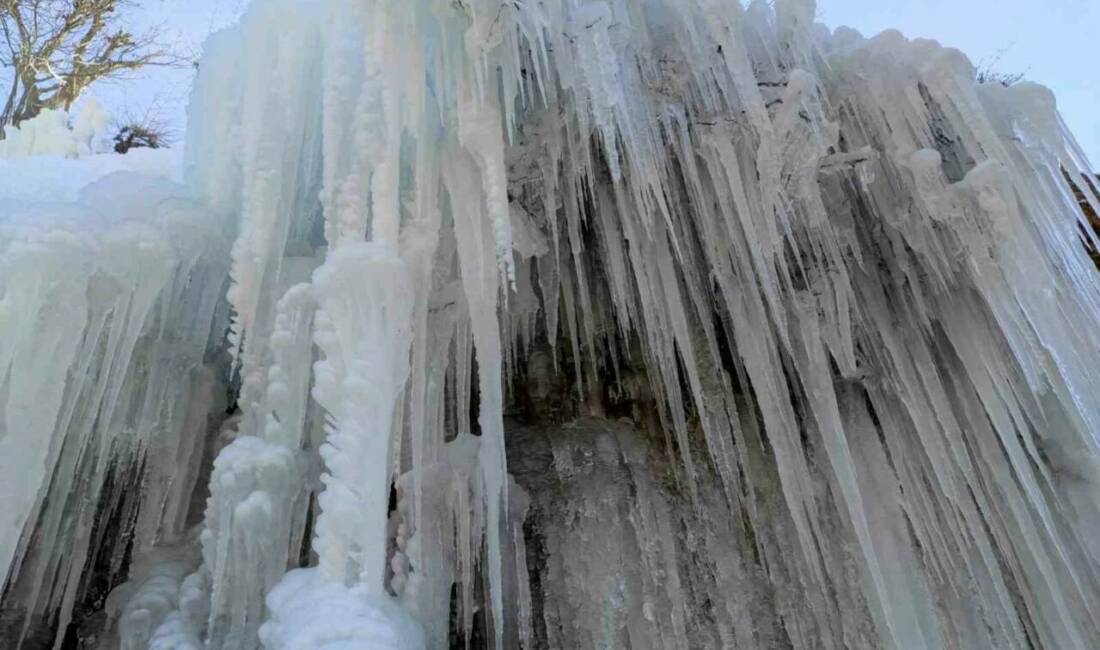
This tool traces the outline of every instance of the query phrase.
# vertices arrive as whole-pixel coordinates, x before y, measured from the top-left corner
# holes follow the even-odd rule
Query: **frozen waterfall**
[[[814,0],[741,3],[722,0],[254,0],[238,26],[210,37],[192,95],[182,184],[129,172],[110,174],[59,202],[0,195],[0,560],[0,647],[107,650],[520,649],[1100,649],[1100,276],[1088,253],[1100,246],[1082,207],[1100,208],[1083,155],[1061,122],[1051,92],[1034,84],[979,83],[962,53],[888,31],[874,38],[814,25]]]

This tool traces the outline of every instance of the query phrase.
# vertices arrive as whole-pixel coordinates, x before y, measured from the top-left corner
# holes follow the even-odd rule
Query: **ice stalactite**
[[[4,645],[35,644],[53,628],[63,636],[74,614],[100,595],[92,592],[123,580],[127,556],[179,540],[197,477],[190,471],[201,462],[201,444],[208,417],[218,405],[208,348],[216,308],[225,289],[225,229],[186,188],[168,181],[118,172],[84,189],[75,203],[4,203],[0,216],[0,309],[2,326],[0,424],[5,501],[1,551],[6,571]],[[129,546],[117,547],[119,535],[132,540]]]
[[[791,584],[803,584],[806,601],[785,603],[822,611],[856,608],[837,619],[872,628],[865,641],[894,647],[941,647],[946,639],[1023,645],[1025,638],[1084,647],[1095,611],[1094,558],[1079,527],[1086,519],[1060,510],[1059,488],[1032,432],[1060,430],[1058,437],[1075,449],[1095,449],[1089,434],[1094,406],[1074,397],[1088,393],[1093,380],[1062,351],[1095,353],[1096,280],[1077,237],[1080,215],[1067,199],[1061,169],[1078,172],[1082,163],[1064,141],[1048,101],[1028,85],[1009,90],[975,85],[969,65],[951,51],[889,33],[868,42],[843,31],[828,36],[812,31],[812,4],[782,2],[775,11],[704,3],[329,4],[297,26],[333,37],[320,39],[320,91],[306,112],[322,115],[320,196],[332,253],[317,277],[360,298],[364,317],[402,305],[400,321],[410,317],[409,339],[398,321],[358,345],[390,345],[386,352],[404,354],[411,342],[407,383],[392,359],[371,365],[377,381],[360,398],[391,402],[391,388],[405,389],[392,418],[328,396],[330,368],[349,363],[324,317],[320,321],[316,394],[332,418],[333,439],[324,447],[332,479],[321,493],[317,549],[322,567],[355,584],[353,565],[374,589],[378,584],[382,536],[373,551],[352,544],[362,513],[377,524],[390,479],[401,473],[390,588],[437,630],[445,583],[459,584],[468,599],[470,553],[484,573],[491,646],[502,647],[514,630],[504,606],[508,513],[503,416],[508,382],[522,381],[532,342],[546,341],[558,367],[570,369],[583,409],[597,409],[603,387],[639,354],[669,450],[680,459],[670,470],[694,509],[715,507],[710,480],[713,471],[728,506],[752,520],[757,481],[773,481],[797,543],[781,550]],[[336,469],[354,457],[375,463],[373,506],[339,518],[338,535],[325,512],[353,492]],[[938,607],[943,576],[963,569],[985,585],[970,615],[991,621],[984,632]],[[370,240],[401,271],[330,274],[349,247],[345,240]],[[426,478],[434,466],[443,476],[468,476],[441,446],[468,426],[479,485]],[[842,573],[822,556],[829,534],[852,539],[861,568]],[[662,628],[667,647],[687,642],[689,612],[682,592],[669,592],[675,616]],[[471,514],[447,500],[474,496],[479,533],[440,525],[437,519]],[[834,626],[822,614],[783,632],[796,647]],[[744,411],[761,420],[764,453],[750,459]],[[1046,584],[1021,620],[1021,584]],[[573,365],[562,367],[558,321]],[[465,424],[471,396],[477,399],[477,423]],[[834,629],[826,637],[841,645],[853,633]],[[852,603],[829,603],[842,584]],[[237,289],[262,294],[246,275]],[[1039,314],[1061,312],[1068,327]]]
[[[413,290],[404,262],[382,243],[349,244],[335,251],[313,277],[320,305],[314,339],[325,357],[315,368],[314,396],[330,417],[326,442],[319,450],[328,471],[322,478],[325,486],[319,497],[320,510],[314,546],[322,575],[339,584],[362,584],[367,593],[382,595],[384,588],[387,547],[386,521],[392,480],[393,438],[400,395],[408,379]]]
[[[264,46],[264,53],[294,48],[323,29],[337,37],[319,48],[320,77],[300,77],[311,64],[291,61],[258,74],[286,93],[319,79],[318,95],[298,94],[296,101],[321,99],[302,110],[320,116],[324,156],[318,177],[303,176],[288,186],[317,187],[330,254],[314,275],[312,289],[319,303],[315,338],[323,358],[316,366],[312,392],[330,419],[328,441],[319,449],[327,468],[319,496],[314,549],[326,578],[366,593],[383,594],[387,556],[386,516],[390,483],[401,470],[393,463],[407,428],[416,465],[441,458],[445,437],[441,422],[446,367],[425,352],[451,355],[451,336],[437,345],[433,325],[438,318],[458,329],[454,315],[435,315],[440,289],[463,302],[445,309],[472,314],[473,327],[463,326],[478,352],[481,442],[471,437],[466,447],[479,451],[463,462],[479,469],[477,486],[463,486],[464,510],[485,508],[489,527],[502,532],[506,475],[503,450],[502,346],[496,318],[498,277],[509,277],[511,253],[504,138],[496,119],[468,97],[459,143],[432,136],[424,127],[445,117],[444,108],[422,83],[443,62],[423,51],[420,42],[403,38],[389,26],[407,29],[435,22],[426,6],[396,12],[382,4],[368,8],[333,2],[314,14],[295,2],[253,8],[245,23],[266,26],[278,12],[299,17],[287,34]],[[281,260],[262,252],[285,246],[287,215],[256,204],[257,199],[197,170],[196,177],[213,193],[212,204],[243,206],[230,300],[239,315],[233,346],[241,348],[244,423],[255,401],[247,399],[249,386],[261,386],[267,372],[264,348],[271,328],[261,306],[272,301],[262,282],[279,283]],[[242,150],[230,152],[232,174],[275,178],[272,166],[310,143],[313,135],[291,126],[292,137],[272,157],[261,140],[244,139]],[[490,550],[491,595],[498,607],[492,624],[503,634],[500,539],[466,523],[461,534],[474,539],[460,562],[467,587],[472,587],[474,559],[484,538]],[[457,278],[438,288],[438,257],[459,260],[468,268],[464,294]],[[216,96],[218,85],[242,80],[214,70],[196,92],[197,103]],[[409,488],[417,509],[439,509],[422,501],[421,473],[412,472]],[[443,220],[469,222],[469,228],[454,229],[440,252],[437,233]],[[442,179],[451,157],[467,156],[461,177]],[[213,144],[203,133],[225,134],[224,126],[195,126],[196,140]],[[272,124],[257,112],[243,133],[258,133]],[[409,529],[434,529],[410,509]],[[494,210],[483,221],[481,191],[489,192]],[[424,557],[414,557],[414,580],[424,581]],[[382,63],[395,57],[407,60],[410,70],[396,70]],[[492,495],[471,503],[470,490]],[[441,189],[454,180],[446,207]],[[469,404],[469,384],[463,377],[467,392],[455,400]],[[432,592],[447,600],[450,589]],[[271,120],[296,114],[280,112]]]
[[[188,465],[177,483],[149,465],[136,528],[174,532],[140,554],[130,584],[115,597],[119,634],[139,645],[235,649],[321,647],[985,648],[1088,648],[1100,646],[1099,437],[1100,278],[1087,253],[1098,245],[1069,183],[1088,167],[1044,88],[980,83],[961,53],[890,31],[871,39],[814,26],[812,0],[741,3],[716,1],[256,0],[238,26],[211,38],[194,93],[188,139],[188,181],[211,213],[237,224],[229,264],[230,350],[240,381],[239,414],[216,444],[197,443],[203,406],[182,407],[159,448]],[[74,475],[68,430],[53,423],[70,394],[31,366],[60,377],[106,363],[84,333],[110,313],[147,313],[173,281],[166,246],[118,263],[150,265],[131,294],[95,293],[19,233],[3,257],[0,363],[8,404],[37,399],[49,409],[4,409],[23,428],[0,440],[36,458],[34,478],[3,511],[23,537],[2,542],[20,572],[7,597],[52,613],[23,568],[60,526],[36,484]],[[188,545],[183,492],[205,493],[205,462],[213,463],[197,568],[165,550]],[[103,253],[63,237],[50,242],[92,267]],[[111,319],[126,350],[141,348],[140,324]],[[196,370],[183,393],[210,394],[212,377]],[[193,362],[207,343],[193,336],[179,352]],[[59,323],[56,329],[34,329],[31,310]],[[169,307],[191,314],[186,290]]]
[[[172,627],[184,627],[197,638],[204,629],[208,647],[236,648],[253,643],[265,615],[263,598],[280,581],[287,567],[298,560],[302,548],[311,497],[310,479],[316,471],[302,449],[317,447],[313,430],[309,392],[313,351],[313,326],[318,304],[307,284],[290,287],[276,306],[264,384],[258,385],[254,375],[247,376],[241,391],[242,416],[233,433],[234,439],[216,455],[201,538],[203,564],[191,577],[208,602],[201,618],[181,612],[180,619],[164,621]]]

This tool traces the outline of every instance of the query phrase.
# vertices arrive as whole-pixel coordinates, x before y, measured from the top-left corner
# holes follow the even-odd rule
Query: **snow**
[[[47,110],[37,117],[22,124],[20,128],[6,127],[6,138],[0,141],[0,201],[41,202],[76,202],[82,189],[96,181],[115,172],[127,171],[178,182],[182,181],[181,150],[137,148],[126,155],[115,154],[104,140],[104,131],[109,119],[95,100],[89,97],[75,117],[61,111]]]
[[[102,151],[104,147],[105,129],[109,125],[110,116],[94,98],[88,98],[83,103],[78,113],[71,115],[67,111],[47,109],[34,118],[24,122],[18,127],[9,125],[4,128],[4,139],[0,141],[0,159],[24,158],[29,156],[54,155],[70,158],[80,158]]]
[[[136,149],[124,156],[115,154],[98,154],[79,159],[71,159],[48,155],[8,160],[0,159],[0,201],[38,202],[42,201],[75,202],[81,189],[104,177],[117,172],[135,172],[144,176],[172,180],[180,180],[180,152],[169,149]]]
[[[260,637],[266,649],[274,650],[420,650],[426,647],[417,623],[396,603],[387,596],[373,595],[359,589],[350,589],[332,582],[317,569],[299,569],[288,573],[267,598],[272,617],[260,630]]]
[[[211,37],[197,78],[181,178],[162,153],[62,159],[94,138],[94,121],[43,117],[41,156],[10,161],[0,204],[0,431],[0,553],[22,608],[67,626],[85,595],[83,562],[104,552],[119,567],[128,562],[98,524],[107,519],[134,537],[135,573],[113,596],[109,628],[124,647],[285,648],[441,648],[456,634],[492,647],[1094,648],[1100,645],[1100,553],[1095,547],[1100,448],[1100,279],[1085,246],[1098,244],[1069,185],[1086,167],[1046,88],[979,84],[962,53],[892,31],[873,38],[815,27],[811,0],[756,3],[594,0],[589,2],[257,0],[236,26]],[[506,413],[553,413],[587,416],[534,435],[505,420]],[[225,419],[218,395],[234,392],[240,415]],[[189,548],[191,564],[165,552]]]

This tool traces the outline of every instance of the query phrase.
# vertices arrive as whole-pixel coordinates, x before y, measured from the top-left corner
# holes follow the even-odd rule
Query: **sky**
[[[894,27],[909,37],[931,38],[965,52],[976,66],[1007,74],[1021,73],[1029,80],[1044,84],[1055,92],[1063,117],[1085,150],[1094,169],[1100,169],[1100,47],[1100,0],[818,0],[818,20],[831,28],[850,25],[868,37]],[[144,26],[159,25],[181,53],[197,59],[205,36],[233,22],[249,0],[136,0],[135,23]],[[137,117],[152,113],[182,138],[185,108],[192,72],[185,70],[150,70],[132,79],[96,88],[94,92],[115,112]]]

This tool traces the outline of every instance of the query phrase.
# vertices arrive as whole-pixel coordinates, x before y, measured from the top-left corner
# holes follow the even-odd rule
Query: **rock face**
[[[70,203],[0,202],[0,559],[6,571],[0,632],[6,645],[137,649],[446,648],[1074,649],[1100,648],[1100,383],[1100,277],[1081,243],[1098,244],[1066,180],[1082,173],[1049,91],[1032,84],[980,84],[961,53],[889,31],[873,39],[815,28],[813,1],[618,0],[513,2],[494,0],[257,0],[237,27],[212,37],[193,93],[183,187],[136,176],[108,177]]]
[[[756,518],[736,507],[732,511],[714,477],[701,481],[695,505],[661,451],[646,444],[646,438],[629,423],[597,419],[584,419],[559,426],[509,429],[509,440],[525,451],[511,454],[509,461],[516,480],[531,501],[523,529],[531,597],[531,647],[725,648],[729,647],[793,648],[781,614],[811,610],[803,592],[791,583],[781,555],[772,558],[779,563],[766,571],[756,554],[772,545],[777,535],[790,533],[788,524],[766,514],[778,505],[779,494],[758,500]],[[855,616],[862,629],[848,632],[873,647],[873,628],[866,608]]]
[[[792,523],[786,513],[767,440],[750,437],[742,463],[746,481],[755,485],[750,497],[730,499],[713,473],[700,477],[693,497],[656,439],[625,419],[583,418],[565,423],[508,427],[509,463],[524,505],[523,536],[530,594],[512,594],[522,600],[516,616],[531,628],[522,648],[730,648],[797,648],[819,643],[826,647],[878,649],[885,646],[863,588],[868,578],[850,526],[838,512],[823,518],[820,554],[830,569],[828,598],[806,589]],[[875,512],[876,540],[894,548],[891,570],[908,589],[932,598],[931,608],[911,615],[962,627],[971,625],[982,610],[980,591],[954,593],[947,578],[928,578],[915,532],[904,518],[884,508]],[[851,402],[849,415],[864,419],[868,438],[860,445],[871,454],[881,433],[861,403]],[[888,476],[889,461],[870,490],[881,490],[890,499],[905,500]],[[828,476],[814,476],[815,492],[826,507],[837,507]],[[1026,589],[1013,583],[1006,594],[1017,603],[1027,598]],[[883,462],[883,458],[864,458],[864,463]]]
[[[1070,178],[1073,189],[1074,195],[1094,232],[1100,234],[1100,216],[1097,212],[1100,208],[1094,200],[1090,202],[1090,196],[1094,197],[1096,193],[1096,188],[1100,187],[1100,177],[1084,176],[1079,183]],[[1100,267],[1100,251],[1095,247],[1089,247],[1089,253],[1095,263]]]

